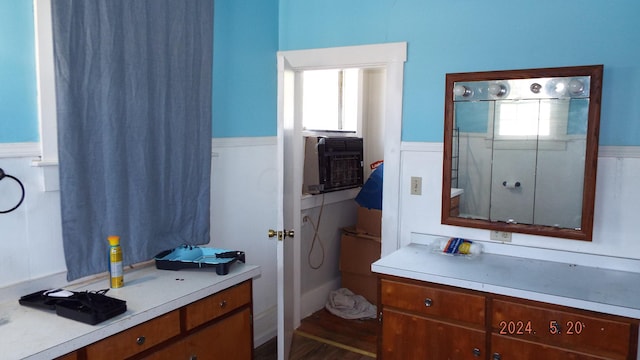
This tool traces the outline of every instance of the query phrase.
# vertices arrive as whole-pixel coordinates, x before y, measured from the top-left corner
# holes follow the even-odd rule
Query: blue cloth
[[[59,150],[63,242],[69,280],[107,271],[108,261],[107,235],[120,235],[125,265],[152,259],[160,251],[185,244],[207,244],[210,239],[210,203],[212,70],[213,42],[213,0],[174,1],[168,0],[101,0],[87,1],[57,0],[52,2]]]
[[[370,209],[375,209],[382,210],[383,182],[383,164],[381,164],[373,171],[368,179],[364,184],[362,188],[354,200],[361,206]]]

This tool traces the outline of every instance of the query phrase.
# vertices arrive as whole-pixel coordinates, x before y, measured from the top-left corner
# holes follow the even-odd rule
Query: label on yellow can
[[[110,277],[110,288],[119,288],[124,285],[123,272],[122,252],[120,246],[119,245],[115,246],[110,246],[110,263],[109,267]]]

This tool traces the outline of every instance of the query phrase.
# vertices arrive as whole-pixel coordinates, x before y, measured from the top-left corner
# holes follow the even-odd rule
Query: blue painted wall
[[[278,49],[278,0],[215,0],[213,95],[213,136],[217,138],[222,137],[242,137],[275,136],[277,119],[277,80],[276,53]]]
[[[213,137],[272,136],[276,135],[277,83],[276,54],[278,46],[278,0],[215,0],[214,31]],[[39,141],[39,134],[37,114],[37,96],[34,53],[33,4],[28,0],[0,0],[0,143],[27,142]]]
[[[640,3],[636,0],[617,0],[609,2],[598,0],[540,0],[536,1],[478,0],[322,0],[280,0],[280,14],[279,45],[281,50],[327,47],[402,41],[408,41],[408,57],[405,72],[402,137],[404,141],[442,141],[444,109],[444,85],[446,73],[506,69],[604,64],[605,68],[600,140],[600,145],[640,145],[640,101],[634,100],[640,98],[640,73]]]
[[[433,0],[217,0],[215,7],[213,137],[239,137],[272,136],[276,135],[276,49],[286,50],[403,41],[408,41],[408,59],[405,76],[403,130],[403,141],[441,141],[443,125],[444,77],[447,72],[600,64],[605,65],[600,145],[640,146],[640,100],[640,86],[633,85],[640,82],[640,48],[637,44],[640,31],[640,3],[636,0],[616,0],[608,3],[598,0],[540,0],[531,2],[498,0]],[[38,141],[33,51],[32,1],[18,0],[0,0],[0,142]]]
[[[33,8],[32,1],[18,0],[0,0],[0,143],[25,142],[39,142],[37,111],[37,101],[34,48]]]

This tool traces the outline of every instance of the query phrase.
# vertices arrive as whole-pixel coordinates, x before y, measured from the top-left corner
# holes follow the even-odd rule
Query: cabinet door
[[[618,359],[618,357],[600,357],[574,352],[559,348],[543,345],[541,344],[493,334],[491,342],[491,354],[489,358],[493,360],[537,359],[554,360],[591,360]]]
[[[383,312],[382,329],[382,345],[381,354],[383,359],[427,359],[439,360],[446,359],[452,360],[469,359],[486,359],[485,344],[485,331],[459,326],[384,308]]]
[[[156,352],[144,358],[148,360],[179,359],[215,360],[224,359],[252,360],[253,343],[252,338],[251,313],[249,307],[233,315],[204,328],[167,347],[160,349]]]

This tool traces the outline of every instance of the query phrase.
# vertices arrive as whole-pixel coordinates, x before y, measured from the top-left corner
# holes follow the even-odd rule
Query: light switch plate
[[[422,183],[422,177],[411,177],[411,195],[421,195]]]

